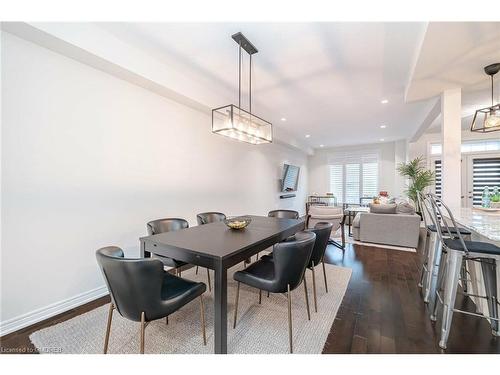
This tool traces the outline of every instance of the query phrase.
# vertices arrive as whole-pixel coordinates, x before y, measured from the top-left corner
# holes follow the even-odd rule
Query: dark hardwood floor
[[[441,350],[438,345],[440,333],[440,315],[436,324],[429,319],[429,312],[421,297],[418,283],[422,253],[420,247],[416,253],[355,245],[348,245],[344,255],[340,249],[330,246],[327,251],[327,262],[353,269],[353,271],[347,291],[326,342],[323,353],[469,353],[500,353],[500,337],[492,337],[489,323],[485,319],[454,313],[452,327],[446,351]],[[458,296],[456,306],[469,311],[474,311],[474,305],[469,298]],[[422,234],[420,244],[423,245]]]
[[[348,244],[345,253],[333,246],[329,246],[327,253],[327,262],[341,266],[352,268],[353,272],[348,288],[322,353],[444,353],[437,345],[439,335],[440,323],[433,324],[428,317],[429,313],[421,298],[417,283],[421,261],[421,248],[415,253]],[[500,338],[493,337],[487,320],[454,313],[454,320],[446,353],[500,353]],[[74,317],[108,302],[110,297],[104,297],[90,303],[1,338],[0,346],[2,353],[37,353],[29,339],[29,335],[35,331]],[[468,298],[459,298],[457,306],[472,310],[474,306]]]

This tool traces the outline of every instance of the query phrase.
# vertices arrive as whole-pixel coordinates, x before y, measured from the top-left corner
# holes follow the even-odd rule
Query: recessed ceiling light
[[[322,148],[325,146],[322,144],[319,146]]]
[[[380,125],[380,128],[385,129],[386,127],[386,125]]]
[[[381,104],[387,104],[388,102],[388,100],[386,99],[382,99],[381,102]]]
[[[384,140],[384,138],[381,138],[380,141],[383,142]]]
[[[310,138],[310,135],[308,134],[305,135],[306,138]]]
[[[283,117],[282,116],[281,121],[285,122],[286,120],[287,119]]]

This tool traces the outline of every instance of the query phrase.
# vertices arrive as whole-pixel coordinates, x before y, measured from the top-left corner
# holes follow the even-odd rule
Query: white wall
[[[329,156],[337,152],[344,152],[364,150],[375,150],[379,151],[379,190],[383,190],[388,191],[391,196],[399,196],[403,195],[404,187],[404,182],[396,172],[396,166],[403,154],[406,153],[406,141],[398,141],[396,142],[389,142],[367,145],[354,146],[317,149],[314,155],[308,157],[309,175],[309,192],[321,194],[330,191],[329,178]]]
[[[231,214],[266,214],[270,209],[291,208],[303,213],[308,181],[307,156],[299,151],[277,144],[256,146],[240,143],[210,133],[211,118],[204,114],[4,32],[2,38],[2,197],[1,312],[2,334],[56,312],[61,301],[83,301],[80,296],[102,287],[103,282],[93,254],[98,247],[114,244],[122,247],[128,256],[136,256],[139,252],[138,238],[145,234],[145,223],[152,219],[171,216],[185,217],[194,226],[196,212],[215,210]],[[278,183],[284,161],[301,167],[299,188],[296,199],[279,200]]]

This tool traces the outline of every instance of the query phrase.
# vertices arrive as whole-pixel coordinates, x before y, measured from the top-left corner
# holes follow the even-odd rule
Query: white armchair
[[[323,206],[311,205],[308,212],[306,224],[307,228],[312,228],[319,222],[328,222],[333,224],[330,243],[334,244],[334,245],[343,249],[345,245],[344,222],[344,213],[342,207],[332,206]],[[335,238],[337,233],[340,229],[342,242],[341,244],[336,243],[332,238]]]

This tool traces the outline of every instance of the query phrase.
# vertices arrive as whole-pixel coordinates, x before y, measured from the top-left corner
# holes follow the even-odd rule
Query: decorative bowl
[[[249,225],[251,221],[251,217],[236,217],[232,218],[228,218],[224,220],[224,222],[229,228],[237,230],[243,229]]]

